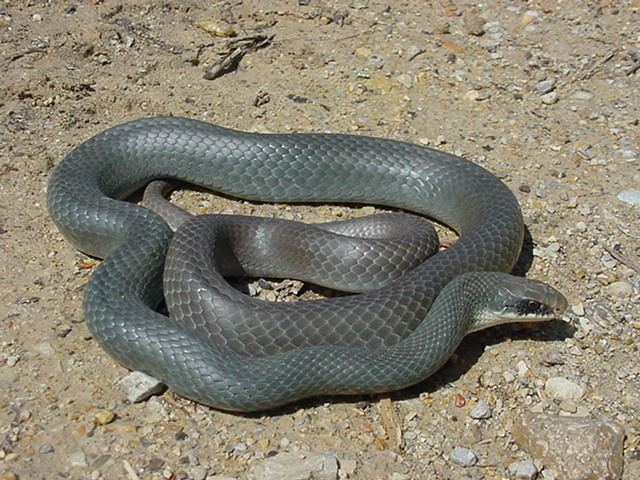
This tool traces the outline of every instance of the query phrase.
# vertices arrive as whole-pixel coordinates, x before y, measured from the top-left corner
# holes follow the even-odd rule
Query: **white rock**
[[[543,104],[550,105],[555,103],[559,100],[559,96],[557,92],[553,91],[550,92],[545,94],[540,97]]]
[[[407,74],[404,73],[399,75],[396,79],[398,82],[407,88],[411,88],[413,84],[413,80],[411,76]]]
[[[352,477],[356,471],[357,465],[356,461],[352,459],[341,459],[339,463],[340,463],[340,473],[345,475],[349,477]]]
[[[328,452],[322,453],[296,453],[282,452],[255,465],[251,470],[251,476],[257,480],[336,480],[338,477],[338,462],[336,457],[332,454]]]
[[[579,316],[583,316],[585,313],[584,305],[581,302],[573,305],[572,305],[571,309],[573,312],[575,314]]]
[[[584,395],[584,388],[577,384],[563,377],[552,377],[547,380],[544,387],[545,391],[551,398],[559,400],[578,400]]]
[[[516,366],[517,366],[518,375],[521,379],[522,378],[526,377],[529,373],[529,368],[527,364],[523,360],[519,360],[521,361],[518,361]]]
[[[153,395],[162,392],[165,387],[160,381],[140,371],[134,371],[121,379],[117,384],[126,393],[128,400],[132,403],[136,403],[144,401]]]

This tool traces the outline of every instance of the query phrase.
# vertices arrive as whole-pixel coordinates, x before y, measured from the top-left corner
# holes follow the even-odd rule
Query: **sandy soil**
[[[639,206],[618,199],[619,192],[640,189],[640,144],[638,84],[640,5],[637,0],[508,2],[418,1],[298,1],[160,2],[101,0],[82,2],[40,2],[4,1],[0,6],[0,254],[0,478],[250,478],[253,467],[278,452],[332,452],[340,459],[340,478],[508,478],[508,464],[531,457],[514,443],[510,428],[528,410],[613,419],[625,427],[624,479],[640,473],[639,258],[640,250]],[[107,127],[138,117],[168,114],[187,116],[243,130],[278,132],[330,131],[373,135],[425,144],[469,158],[494,172],[518,194],[531,238],[520,269],[563,290],[572,305],[564,320],[530,328],[505,326],[468,337],[448,365],[421,386],[391,396],[391,405],[374,398],[312,400],[267,415],[239,416],[213,411],[167,392],[142,404],[129,404],[116,382],[128,373],[101,350],[82,323],[82,291],[96,262],[78,253],[61,237],[47,215],[44,194],[51,169],[76,145]],[[227,210],[314,220],[361,214],[362,208],[256,206],[181,191],[193,211]],[[234,39],[212,36],[197,24],[226,21],[241,38],[258,35],[275,36],[270,44],[247,54],[232,71],[210,81],[203,77]],[[563,403],[544,394],[547,379],[561,376],[582,387],[585,393]],[[454,446],[472,447],[480,461],[467,469],[453,462],[450,453]],[[487,420],[472,419],[469,413],[480,399],[488,403],[494,414]],[[396,412],[395,426],[389,427],[387,407]]]

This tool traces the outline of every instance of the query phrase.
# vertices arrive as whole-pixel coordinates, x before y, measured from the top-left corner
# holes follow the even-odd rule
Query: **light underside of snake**
[[[361,136],[326,134],[260,134],[240,132],[185,118],[165,117],[136,120],[107,130],[76,147],[51,174],[47,195],[50,214],[63,235],[84,253],[104,258],[85,289],[84,312],[88,327],[102,347],[124,365],[156,377],[183,396],[217,408],[238,411],[262,410],[314,395],[375,393],[399,389],[427,378],[448,359],[468,332],[510,321],[547,320],[562,313],[567,302],[559,292],[543,283],[508,275],[520,252],[524,225],[515,196],[495,176],[465,159],[408,143]],[[221,277],[228,274],[263,274],[254,257],[270,257],[263,251],[251,252],[247,245],[268,250],[272,243],[290,244],[290,230],[268,232],[254,220],[240,220],[241,227],[230,218],[188,221],[175,234],[159,214],[122,200],[151,181],[159,178],[183,180],[237,198],[265,201],[366,203],[398,208],[428,216],[453,228],[461,236],[455,245],[415,266],[371,292],[274,308],[265,302],[247,299],[248,314],[234,311],[238,294]],[[174,319],[154,311],[162,299],[163,268],[166,300],[176,302]],[[201,239],[206,246],[190,258],[192,236]],[[310,250],[329,249],[325,240],[307,239]],[[217,314],[203,313],[202,302],[222,308]],[[358,277],[367,276],[367,269],[357,267],[347,272]],[[287,329],[268,330],[261,321],[273,326],[283,321]],[[248,242],[243,237],[246,224],[254,234]],[[231,325],[232,329],[216,328],[216,320]],[[324,270],[321,259],[311,270]],[[164,267],[167,249],[174,251]],[[262,349],[254,350],[256,337]]]

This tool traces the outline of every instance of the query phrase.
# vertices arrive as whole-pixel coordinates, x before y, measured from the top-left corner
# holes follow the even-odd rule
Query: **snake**
[[[106,129],[75,147],[52,171],[47,188],[47,209],[59,231],[76,249],[103,260],[93,272],[84,292],[83,313],[89,331],[102,348],[122,365],[157,378],[181,396],[221,410],[244,412],[267,410],[305,398],[330,395],[366,395],[394,391],[419,383],[437,371],[453,354],[466,334],[500,323],[547,320],[560,316],[568,304],[562,293],[540,281],[509,275],[523,247],[524,221],[516,198],[509,188],[488,170],[462,157],[406,142],[366,136],[330,133],[255,133],[228,129],[198,120],[178,117],[153,117],[134,120]],[[264,202],[372,204],[426,216],[450,227],[460,236],[454,244],[372,291],[286,305],[278,313],[257,299],[247,306],[255,319],[247,323],[263,338],[262,345],[278,342],[278,334],[253,323],[267,318],[273,325],[277,315],[283,315],[291,328],[318,338],[299,345],[293,342],[273,351],[251,351],[251,342],[217,338],[196,299],[222,305],[221,317],[235,315],[235,297],[225,282],[222,258],[238,254],[239,267],[251,275],[252,253],[235,251],[236,229],[229,218],[210,224],[195,218],[184,223],[175,234],[160,214],[125,200],[155,179],[180,180],[235,198]],[[157,310],[164,298],[176,297],[182,320]],[[194,261],[188,239],[196,236],[207,245]],[[278,233],[260,236],[251,243],[260,249]],[[202,279],[218,282],[209,287],[193,286]]]

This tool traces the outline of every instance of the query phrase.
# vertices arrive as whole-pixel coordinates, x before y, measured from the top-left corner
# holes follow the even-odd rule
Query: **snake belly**
[[[263,410],[302,398],[326,394],[359,394],[391,391],[417,383],[432,374],[450,357],[468,329],[457,319],[458,299],[449,297],[438,303],[437,312],[431,311],[436,296],[456,276],[469,271],[510,271],[519,255],[524,231],[522,216],[515,197],[505,185],[485,169],[460,157],[408,143],[363,136],[331,134],[261,134],[236,131],[199,121],[176,117],[156,117],[132,121],[109,129],[80,144],[52,172],[47,191],[48,211],[61,232],[78,250],[105,259],[94,272],[86,289],[83,307],[88,328],[101,346],[124,366],[145,372],[163,381],[178,394],[217,408],[235,411]],[[208,341],[195,329],[188,328],[155,311],[162,298],[162,275],[165,255],[173,233],[160,215],[121,200],[157,178],[182,180],[234,197],[257,201],[366,203],[399,208],[431,217],[453,228],[461,236],[453,247],[432,257],[379,291],[313,302],[320,315],[335,319],[335,329],[351,322],[407,322],[409,333],[397,342],[377,348],[346,345],[323,345],[306,347],[264,356],[243,355],[223,344]]]

